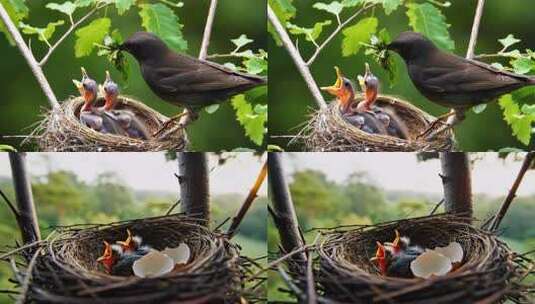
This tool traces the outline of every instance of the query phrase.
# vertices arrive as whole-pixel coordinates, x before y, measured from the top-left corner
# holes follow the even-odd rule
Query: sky
[[[324,172],[330,180],[342,182],[352,173],[356,171],[366,171],[373,181],[386,190],[408,190],[440,195],[443,191],[440,176],[440,160],[431,160],[423,162],[418,162],[415,154],[407,153],[286,153],[284,160],[288,176],[296,170],[309,169],[315,169]],[[512,157],[504,161],[498,158],[496,153],[478,153],[474,156],[482,159],[475,162],[472,168],[472,187],[473,193],[495,196],[505,196],[512,185],[523,161],[515,161]],[[526,195],[535,194],[535,170],[530,170],[526,174],[522,183],[518,190],[517,195]]]
[[[176,161],[166,161],[164,153],[130,153],[28,153],[28,166],[32,176],[40,176],[51,170],[67,170],[72,171],[82,180],[86,182],[93,182],[99,173],[112,171],[116,173],[127,185],[136,190],[168,191],[177,192],[178,182],[174,175],[178,170]],[[224,155],[236,155],[235,159],[231,157],[223,166],[217,166],[217,160],[215,156],[210,156],[210,168],[215,168],[210,175],[211,194],[220,194],[235,193],[246,195],[253,184],[260,170],[265,157],[261,159],[248,153],[228,153]],[[9,177],[10,173],[8,153],[0,153],[0,176]],[[267,195],[267,187],[265,182],[258,194]]]

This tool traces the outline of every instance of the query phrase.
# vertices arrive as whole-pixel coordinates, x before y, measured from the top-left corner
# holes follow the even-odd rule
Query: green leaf
[[[343,0],[342,3],[343,6],[346,7],[354,7],[358,5],[362,4],[366,2],[365,0]]]
[[[17,150],[13,147],[9,145],[1,144],[0,145],[0,152],[17,152]]]
[[[0,0],[0,2],[4,7],[8,15],[14,24],[19,24],[19,22],[28,16],[29,10],[26,6],[23,0]],[[4,33],[6,38],[11,45],[14,45],[14,42],[10,34],[7,30],[3,22],[0,22],[0,32]]]
[[[382,4],[384,8],[385,12],[386,15],[390,15],[393,12],[398,9],[398,7],[402,4],[403,0],[381,0]]]
[[[89,56],[95,47],[95,43],[101,43],[109,31],[111,24],[111,20],[108,18],[100,18],[94,20],[88,25],[77,30],[75,34],[77,38],[75,44],[75,56],[79,58],[80,57]]]
[[[516,73],[521,74],[525,74],[531,71],[535,66],[534,62],[529,58],[523,57],[519,58],[511,61],[511,64],[515,72]]]
[[[362,46],[361,42],[362,43],[368,43],[370,40],[373,34],[375,34],[377,30],[378,22],[377,18],[373,17],[369,17],[367,18],[361,19],[358,23],[343,30],[342,32],[343,36],[342,47],[342,55],[345,57],[357,54]]]
[[[142,25],[146,30],[155,34],[167,43],[169,47],[177,51],[183,51],[187,50],[188,46],[187,42],[184,38],[182,32],[183,25],[179,23],[179,19],[172,9],[161,3],[155,4],[141,4],[139,14],[142,20]]]
[[[61,12],[67,15],[72,16],[77,7],[76,4],[73,3],[69,1],[66,2],[62,4],[52,3],[48,3],[46,6],[47,8]]]
[[[216,112],[220,107],[220,105],[218,104],[213,104],[208,106],[207,105],[204,109],[208,114],[212,114]]]
[[[253,40],[248,38],[244,33],[237,38],[235,39],[231,39],[231,41],[236,47],[238,49],[252,42],[253,42]]]
[[[97,0],[76,0],[75,3],[76,6],[79,7],[86,7],[95,4]]]
[[[39,40],[42,41],[48,41],[51,37],[55,31],[56,27],[64,24],[64,20],[60,20],[58,21],[49,23],[45,28],[40,28],[25,24],[22,22],[19,23],[19,27],[21,28],[23,33],[31,35],[37,35]]]
[[[499,42],[503,45],[504,49],[504,50],[517,43],[521,41],[521,40],[514,38],[515,37],[511,34],[510,33],[507,37],[502,39],[498,39]]]
[[[507,94],[502,96],[499,100],[499,104],[503,111],[504,116],[504,120],[511,126],[514,136],[522,143],[527,146],[531,140],[532,128],[532,124],[535,120],[535,115],[529,115],[523,114],[520,110],[519,105],[516,103],[511,94]]]
[[[286,24],[287,21],[294,17],[296,13],[296,9],[291,2],[294,0],[269,0],[269,4],[278,18],[281,24]],[[272,23],[268,23],[268,31],[279,47],[282,43],[276,32],[271,24]]]
[[[248,73],[253,74],[259,74],[268,69],[268,64],[267,60],[257,57],[252,57],[245,60],[244,63]]]
[[[332,23],[331,20],[325,20],[327,21],[318,22],[311,28],[300,27],[289,22],[287,22],[287,29],[288,27],[290,33],[296,35],[305,35],[307,41],[311,41],[315,40],[319,37],[322,32],[324,26],[330,25]]]
[[[343,9],[344,7],[341,3],[337,1],[334,1],[329,4],[324,3],[320,2],[314,4],[313,7],[319,10],[323,10],[335,15],[339,15]]]
[[[255,113],[250,103],[248,103],[243,94],[233,96],[231,103],[236,112],[237,119],[244,128],[247,136],[258,146],[262,145],[266,131],[265,124],[267,120],[267,112],[261,114]]]
[[[472,109],[474,113],[479,114],[483,112],[487,108],[487,104],[481,104],[474,106]]]
[[[421,33],[440,47],[449,50],[453,50],[455,46],[453,41],[450,37],[448,30],[450,25],[446,23],[446,18],[438,8],[429,3],[407,3],[407,15],[409,19],[409,23],[413,30]]]
[[[136,1],[137,0],[116,0],[115,3],[115,5],[118,11],[119,15],[123,15],[126,11],[130,9],[130,7],[134,5]]]

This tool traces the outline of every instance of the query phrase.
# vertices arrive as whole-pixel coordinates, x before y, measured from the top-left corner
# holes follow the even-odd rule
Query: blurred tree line
[[[317,231],[305,232],[313,228],[325,228],[346,225],[373,224],[391,220],[428,215],[441,199],[439,195],[432,195],[410,191],[389,191],[382,189],[364,172],[355,172],[342,182],[330,181],[322,171],[308,169],[294,172],[291,179],[290,189],[296,209],[298,219],[307,243],[313,242]],[[535,227],[532,222],[535,217],[535,195],[517,197],[505,217],[501,225],[503,231],[501,236],[515,252],[523,253],[535,249]],[[474,195],[474,216],[482,221],[494,214],[504,200],[506,193],[499,197],[492,197],[485,195]],[[276,290],[284,284],[275,272],[270,272],[269,295],[270,300],[288,300],[287,295]],[[272,221],[268,227],[268,247],[270,253],[278,252],[279,236]],[[443,212],[442,206],[436,212]]]
[[[43,238],[51,232],[54,226],[90,223],[103,223],[162,215],[177,201],[178,193],[151,191],[138,191],[128,186],[113,172],[100,173],[92,183],[83,182],[74,172],[62,170],[48,172],[42,176],[33,177],[32,188],[40,226]],[[254,203],[241,225],[239,233],[233,240],[242,247],[242,254],[253,258],[265,256],[266,249],[266,204],[268,198],[261,196]],[[237,194],[212,195],[212,217],[214,222],[212,227],[216,226],[229,217],[233,216],[243,201],[245,196]],[[9,251],[11,247],[15,246],[15,240],[20,240],[20,235],[16,222],[3,200],[0,204],[0,252]],[[12,289],[13,285],[7,281],[13,275],[7,263],[0,263],[0,290]],[[14,204],[15,198],[11,179],[0,177],[0,188]],[[0,293],[0,303],[8,303],[12,301]],[[178,206],[175,211],[180,211]]]

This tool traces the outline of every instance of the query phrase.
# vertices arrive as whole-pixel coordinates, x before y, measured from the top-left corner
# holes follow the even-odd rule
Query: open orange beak
[[[336,82],[331,86],[325,87],[321,87],[320,89],[324,91],[326,91],[330,94],[339,98],[341,93],[343,84],[343,79],[344,75],[341,73],[340,69],[336,66],[334,66],[337,76]]]
[[[399,231],[396,228],[395,232],[395,236],[396,235],[394,240],[392,243],[388,242],[385,242],[385,245],[388,245],[392,247],[394,253],[398,253],[401,249],[400,242],[401,244],[401,239]]]
[[[136,247],[135,243],[133,239],[131,231],[128,228],[127,230],[127,234],[128,236],[126,240],[124,241],[117,241],[117,244],[121,245],[123,248],[125,252],[130,251],[135,251],[135,247]]]

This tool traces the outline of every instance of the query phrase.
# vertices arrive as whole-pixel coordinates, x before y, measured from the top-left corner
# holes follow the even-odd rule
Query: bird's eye
[[[348,88],[350,87],[350,83],[349,82],[345,82],[344,85],[347,89]]]

